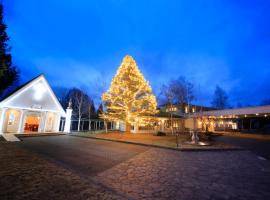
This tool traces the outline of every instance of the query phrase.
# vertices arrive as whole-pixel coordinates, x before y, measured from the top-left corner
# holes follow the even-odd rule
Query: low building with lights
[[[191,104],[182,103],[180,104],[165,104],[160,106],[159,109],[161,112],[172,113],[176,115],[183,116],[185,116],[191,113],[202,112],[202,111],[206,111],[217,110],[211,107],[202,106]]]
[[[44,76],[41,75],[28,82],[19,88],[0,102],[0,134],[7,133],[15,133],[19,134],[23,133],[44,132],[59,132],[60,121],[61,117],[66,117],[66,114]]]
[[[140,119],[139,122],[133,124],[131,130],[132,133],[155,133],[159,131],[161,131],[167,133],[171,133],[173,129],[174,132],[181,131],[184,124],[184,118],[181,116],[173,114],[160,111],[157,114],[150,116],[141,117],[141,121]],[[123,125],[120,129],[124,130],[123,127],[124,127]]]
[[[270,105],[265,106],[259,106],[239,108],[232,109],[216,110],[200,112],[192,114],[189,119],[186,119],[186,127],[199,129],[205,131],[228,131],[235,130],[243,132],[257,132],[257,131],[269,133],[270,131]],[[196,123],[194,123],[192,119],[195,119]]]
[[[214,108],[204,106],[200,106],[191,104],[164,104],[159,107],[158,110],[157,114],[151,116],[145,117],[143,118],[147,118],[149,123],[145,124],[141,123],[135,124],[132,127],[132,128],[131,132],[136,133],[155,132],[160,131],[168,133],[168,134],[173,132],[173,133],[185,131],[194,128],[190,126],[189,120],[188,120],[190,115],[201,111],[205,111],[214,110]],[[120,130],[125,130],[120,128]]]
[[[230,109],[218,110],[213,109],[208,107],[203,107],[192,105],[188,105],[189,109],[185,109],[187,105],[184,104],[182,105],[164,106],[160,108],[158,113],[148,118],[149,123],[146,125],[143,124],[134,125],[132,131],[134,133],[154,132],[161,131],[168,133],[175,132],[173,133],[187,131],[191,130],[215,132],[220,131],[230,131],[251,132],[270,133],[270,106],[264,106],[250,107]],[[167,109],[172,108],[174,109]]]

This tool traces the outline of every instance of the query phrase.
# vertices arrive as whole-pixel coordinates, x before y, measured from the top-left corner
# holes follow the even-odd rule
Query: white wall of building
[[[58,132],[60,123],[60,118],[65,116],[66,114],[50,87],[47,81],[43,75],[41,75],[5,99],[0,103],[0,133],[23,133],[26,121],[29,116],[37,117],[38,121],[38,132]]]

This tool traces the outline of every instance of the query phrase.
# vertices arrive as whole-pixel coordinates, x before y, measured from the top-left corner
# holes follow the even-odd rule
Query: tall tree
[[[175,103],[182,104],[186,103],[187,104],[191,102],[191,101],[195,99],[194,92],[193,90],[194,86],[191,82],[187,81],[185,77],[181,76],[178,79],[174,80],[171,81],[170,86],[171,87],[175,97]]]
[[[211,103],[214,108],[221,109],[228,108],[229,106],[228,100],[228,96],[226,92],[220,87],[217,85],[214,93],[213,100]]]
[[[90,97],[89,100],[87,104],[88,108],[88,123],[89,121],[88,129],[90,132],[91,128],[91,120],[92,116],[96,116],[95,108],[94,103],[94,102]]]
[[[236,107],[236,108],[240,108],[244,107],[242,103],[241,102],[237,102]]]
[[[166,105],[172,106],[172,105],[174,102],[175,97],[174,92],[170,86],[171,85],[167,84],[169,85],[163,84],[161,88],[161,90],[160,95],[161,95],[163,99],[162,99]]]
[[[154,114],[156,113],[156,108],[157,104],[156,101],[156,97],[152,94],[152,90],[149,84],[145,79],[143,75],[138,68],[134,59],[130,56],[125,56],[112,81],[109,90],[103,94],[102,99],[106,107],[106,111],[102,114],[102,118],[109,121],[121,121],[125,122],[126,126],[126,131],[130,131],[130,124],[137,122],[137,120],[142,120],[142,116]]]
[[[98,108],[97,113],[98,117],[102,116],[104,110],[103,109],[103,104],[101,103]]]
[[[81,90],[77,88],[73,88],[68,92],[67,99],[70,99],[72,103],[73,112],[75,116],[78,120],[78,123],[77,130],[80,131],[81,121],[83,116],[89,116],[89,109],[92,107],[93,103],[93,100],[85,93]],[[92,114],[90,113],[90,116]],[[90,110],[90,111],[91,112],[91,108]]]
[[[10,53],[11,48],[8,44],[9,38],[6,32],[7,27],[5,23],[4,24],[3,13],[3,5],[4,4],[0,3],[0,84],[0,96],[2,95],[5,89],[6,89],[14,83],[18,78],[19,74],[17,69],[12,63],[12,57]]]
[[[194,86],[191,82],[187,81],[185,77],[181,76],[177,79],[173,79],[168,82],[168,83],[163,85],[161,89],[161,94],[164,100],[165,100],[165,104],[178,104],[189,103],[195,99],[194,90]]]
[[[69,93],[71,89],[70,88],[62,87],[54,87],[53,90],[55,93],[57,97],[57,98],[62,106],[64,110],[65,109],[68,107],[69,101],[70,100],[68,96]]]
[[[172,110],[173,105],[175,98],[175,94],[173,90],[173,89],[170,84],[167,85],[163,84],[161,90],[161,97],[162,95],[165,101],[166,107],[166,109]],[[168,112],[170,113],[170,126],[172,134],[173,134],[172,117],[172,112]]]
[[[259,104],[262,106],[266,105],[270,105],[270,99],[264,99],[266,100],[261,100],[263,101]]]

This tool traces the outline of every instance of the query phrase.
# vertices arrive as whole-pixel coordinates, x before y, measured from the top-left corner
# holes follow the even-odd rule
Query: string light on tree
[[[157,112],[156,108],[157,104],[156,99],[152,92],[152,88],[150,86],[148,81],[146,81],[143,75],[138,68],[135,61],[131,56],[127,55],[123,59],[122,63],[118,69],[116,74],[112,80],[109,90],[102,95],[102,100],[106,107],[106,111],[100,115],[102,118],[108,121],[120,121],[125,122],[126,126],[126,131],[130,131],[130,125],[135,123],[139,123],[143,121],[143,116],[147,116],[155,114]]]

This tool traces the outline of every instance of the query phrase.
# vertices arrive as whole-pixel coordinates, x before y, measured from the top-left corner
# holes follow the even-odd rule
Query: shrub
[[[156,134],[156,136],[166,136],[166,133],[164,132],[158,131]]]

